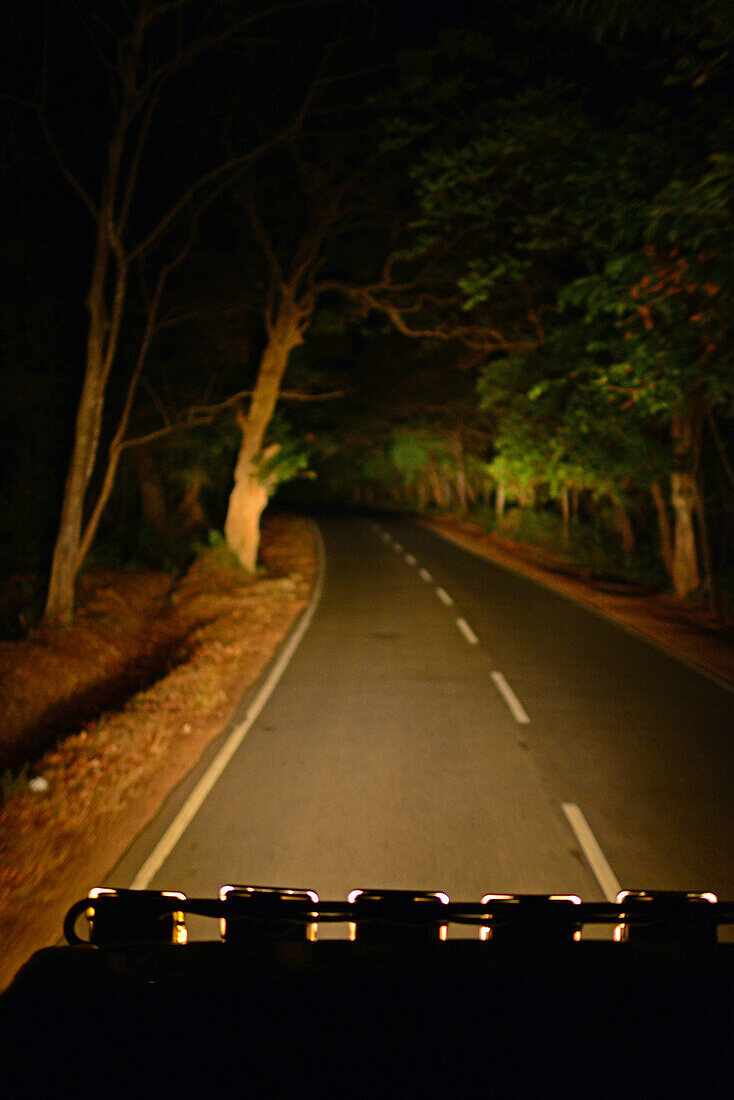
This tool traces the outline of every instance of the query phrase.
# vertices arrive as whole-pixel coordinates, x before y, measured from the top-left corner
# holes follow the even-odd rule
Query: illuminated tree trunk
[[[224,530],[227,543],[237,556],[244,567],[252,573],[256,569],[260,534],[260,519],[268,500],[267,490],[259,479],[257,469],[253,461],[247,458],[247,447],[244,433],[235,472],[235,481],[230,498]]]
[[[690,417],[675,416],[673,422],[673,434],[676,464],[678,468],[671,474],[671,503],[674,513],[674,523],[671,574],[676,595],[682,598],[697,590],[700,585],[700,575],[694,521],[698,503],[698,491],[695,477],[691,469],[693,454],[693,432]]]
[[[205,4],[206,11],[185,11],[199,5],[180,1],[139,0],[118,4],[115,19],[91,12],[95,5],[74,4],[64,5],[78,10],[96,53],[107,72],[110,97],[100,118],[111,112],[112,124],[104,163],[100,165],[100,189],[92,192],[75,173],[50,129],[43,100],[37,106],[38,122],[63,176],[81,199],[91,216],[95,243],[87,305],[89,317],[84,379],[78,407],[73,447],[66,479],[43,622],[57,628],[72,620],[75,579],[88,550],[113,483],[123,439],[116,438],[100,497],[83,533],[85,499],[97,456],[108,378],[116,356],[131,264],[153,251],[184,211],[196,202],[209,203],[220,189],[300,126],[311,99],[309,94],[295,121],[279,134],[266,138],[261,145],[223,161],[184,186],[173,204],[163,208],[136,240],[131,239],[129,223],[141,172],[147,172],[148,139],[163,91],[172,78],[259,19],[269,19],[282,5],[263,4],[241,16],[234,5]],[[224,18],[213,20],[221,6]]]
[[[703,468],[700,452],[701,443],[699,435],[697,442],[696,467],[698,473],[696,480],[697,493],[696,498],[696,510],[697,528],[699,536],[700,556],[703,569],[703,589],[708,597],[709,608],[714,611],[718,610],[718,595],[714,577],[708,522],[705,501],[705,490],[702,478]]]
[[[635,548],[635,535],[628,509],[624,504],[617,502],[616,507],[616,525],[621,537],[624,553],[629,558],[634,554]]]
[[[260,536],[260,518],[266,506],[272,486],[262,476],[262,464],[275,453],[269,448],[263,450],[263,441],[275,410],[282,382],[291,351],[302,342],[301,328],[302,312],[292,298],[284,296],[277,318],[268,324],[268,341],[262,357],[255,386],[248,411],[239,415],[242,436],[234,476],[234,485],[230,495],[224,529],[226,541],[245,568],[252,572],[256,567]]]
[[[563,544],[566,550],[570,545],[570,498],[568,486],[563,486],[561,493],[561,505],[563,529]]]
[[[106,283],[110,276],[112,253],[109,237],[120,152],[113,142],[104,202],[97,223],[97,242],[88,298],[89,321],[84,380],[78,406],[73,447],[65,485],[58,531],[54,549],[43,623],[55,627],[69,625],[73,616],[75,580],[83,559],[80,548],[85,498],[97,456],[108,376],[115,355],[127,284],[127,266],[118,254],[113,277],[114,287],[111,305],[106,301]]]
[[[433,502],[436,506],[440,508],[448,506],[448,501],[444,489],[444,485],[440,476],[433,462],[431,462],[428,467],[427,471]]]
[[[673,546],[672,529],[666,500],[659,482],[655,481],[651,484],[650,489],[656,511],[658,522],[660,552],[667,574],[672,577],[673,559]]]
[[[99,429],[103,390],[97,377],[89,371],[85,379],[77,417],[73,449],[65,484],[59,527],[54,548],[43,622],[53,627],[67,626],[71,621],[73,616],[75,582],[78,569],[77,561],[83,516],[84,500],[94,460]]]
[[[468,493],[465,454],[463,439],[459,433],[454,433],[451,438],[451,448],[455,461],[456,469],[454,481],[456,494],[459,506],[460,514],[466,514],[468,505]]]
[[[671,477],[671,501],[675,515],[672,569],[672,578],[676,594],[682,598],[697,590],[700,584],[700,576],[694,526],[694,515],[696,508],[696,486],[690,473],[682,471],[673,473]]]

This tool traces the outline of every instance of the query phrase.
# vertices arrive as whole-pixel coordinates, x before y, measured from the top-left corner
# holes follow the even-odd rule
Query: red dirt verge
[[[253,577],[244,572],[225,549],[205,552],[178,583],[158,574],[92,574],[81,588],[82,607],[71,629],[61,632],[37,632],[25,641],[0,645],[1,729],[12,730],[16,741],[31,747],[48,734],[49,715],[63,715],[67,731],[74,712],[105,701],[105,684],[112,685],[112,706],[118,707],[126,684],[129,698],[122,709],[106,711],[80,724],[33,762],[30,772],[43,789],[32,790],[27,769],[14,777],[4,773],[5,798],[0,808],[0,991],[35,950],[58,941],[66,907],[99,883],[210,743],[226,727],[247,689],[257,680],[307,604],[318,564],[313,526],[300,518],[277,516],[264,521],[261,551],[262,571]],[[136,693],[135,676],[149,679],[146,661],[162,662],[167,653],[172,669],[150,687]],[[3,741],[6,758],[12,758],[12,737]]]

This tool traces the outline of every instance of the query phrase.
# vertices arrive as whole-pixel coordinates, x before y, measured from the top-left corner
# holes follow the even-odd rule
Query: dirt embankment
[[[72,629],[58,634],[40,633],[24,642],[4,645],[1,656],[3,708],[26,744],[41,743],[53,715],[64,715],[71,732],[34,760],[31,770],[43,789],[33,790],[26,774],[6,780],[6,796],[0,808],[0,990],[34,950],[58,940],[67,904],[101,882],[108,871],[217,734],[225,728],[247,688],[256,681],[308,601],[317,566],[314,532],[305,520],[277,516],[264,523],[262,548],[263,574],[251,579],[221,550],[205,553],[178,584],[161,575],[104,574],[90,577],[82,591],[83,607]],[[72,724],[73,713],[96,716]],[[141,691],[156,670],[163,676]]]
[[[186,638],[186,627],[169,601],[174,579],[162,573],[117,573],[98,571],[82,577],[79,586],[80,606],[73,626],[63,631],[38,630],[21,642],[0,642],[0,770],[15,769],[47,748],[49,743],[106,709],[123,704],[126,698],[163,675],[177,657],[177,644]]]

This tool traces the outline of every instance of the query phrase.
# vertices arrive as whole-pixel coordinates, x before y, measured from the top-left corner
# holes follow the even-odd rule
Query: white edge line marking
[[[419,575],[424,581],[428,583],[432,582],[432,576],[428,570],[423,567],[419,571]]]
[[[450,595],[441,587],[437,587],[435,590],[436,594],[441,601],[443,603],[447,606],[453,605],[454,601]]]
[[[607,901],[614,902],[621,889],[620,885],[578,805],[570,803],[563,803],[562,808]]]
[[[404,557],[405,562],[410,566],[415,566],[417,563],[415,558],[411,553],[406,553]]]
[[[320,568],[315,588],[309,605],[247,711],[245,719],[233,729],[207,770],[196,785],[186,801],[132,881],[130,889],[146,889],[158,871],[177,844],[274,691],[309,626],[321,598],[325,568],[323,545],[320,534],[316,528]]]
[[[462,617],[456,618],[456,625],[469,644],[476,645],[479,640],[467,622]]]
[[[504,699],[517,722],[521,724],[529,724],[530,718],[512,689],[509,685],[501,672],[497,671],[492,671],[491,677],[497,688]]]

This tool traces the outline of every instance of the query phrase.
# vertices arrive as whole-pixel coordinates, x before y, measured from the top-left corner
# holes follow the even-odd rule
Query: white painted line
[[[415,558],[412,554],[406,553],[404,557],[405,562],[410,566],[415,566],[417,563]]]
[[[620,885],[578,805],[569,803],[563,803],[562,808],[607,901],[614,902],[621,889]]]
[[[391,542],[391,536],[388,531],[383,531],[380,536],[382,540],[382,541],[387,542],[385,543]]]
[[[433,579],[432,576],[428,570],[422,567],[419,571],[419,575],[421,579],[428,583],[431,583]]]
[[[463,618],[460,617],[456,619],[456,624],[458,628],[468,642],[473,645],[478,644],[479,639],[468,624]]]
[[[443,603],[447,606],[451,606],[454,604],[454,600],[450,596],[442,587],[437,587],[435,590],[436,594],[441,601]]]
[[[493,671],[491,674],[492,679],[504,699],[517,722],[521,724],[528,724],[530,719],[522,705],[512,689],[500,671]]]
[[[396,552],[401,553],[403,552],[403,548],[402,545],[397,542],[393,542],[393,548]]]
[[[315,589],[309,605],[249,708],[245,718],[231,733],[214,759],[131,883],[131,889],[146,889],[156,874],[181,838],[272,694],[308,628],[318,605],[323,590],[324,562],[323,543],[318,535],[320,567]]]

